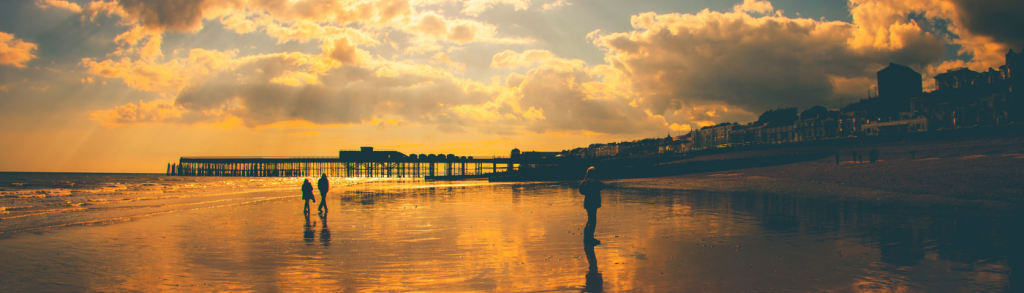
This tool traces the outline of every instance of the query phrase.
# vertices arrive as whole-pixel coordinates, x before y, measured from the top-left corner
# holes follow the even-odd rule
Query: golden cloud
[[[13,34],[11,34],[0,32],[0,65],[8,65],[20,68],[25,67],[25,63],[35,58],[34,52],[38,45],[34,43],[26,42],[20,39],[16,39]]]
[[[48,8],[52,7],[60,9],[64,9],[76,13],[82,12],[82,8],[78,4],[70,2],[63,0],[38,0],[36,3],[37,6],[41,8]]]
[[[98,121],[102,126],[116,126],[135,123],[156,122],[166,122],[170,120],[180,119],[186,110],[178,105],[174,105],[173,101],[163,100],[155,100],[150,102],[129,103],[124,105],[118,106],[113,109],[93,111],[90,115],[90,120]]]

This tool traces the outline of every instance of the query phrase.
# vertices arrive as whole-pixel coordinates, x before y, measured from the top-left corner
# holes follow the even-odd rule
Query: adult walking
[[[596,228],[596,215],[597,209],[601,207],[601,191],[604,187],[604,184],[598,180],[597,172],[595,167],[589,167],[584,179],[579,186],[579,192],[585,196],[583,207],[587,210],[588,218],[586,226],[584,230],[584,243],[594,245],[601,244],[594,236]]]
[[[302,198],[305,202],[304,213],[308,219],[310,212],[310,208],[309,203],[311,199],[315,203],[315,199],[312,186],[309,180],[305,179],[303,184],[301,188],[302,192]]]
[[[318,181],[318,189],[321,195],[321,202],[318,207],[318,211],[323,213],[327,213],[326,196],[329,189],[329,181],[325,173],[323,173]]]

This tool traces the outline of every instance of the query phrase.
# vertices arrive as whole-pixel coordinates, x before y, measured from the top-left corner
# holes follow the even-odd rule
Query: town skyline
[[[0,29],[0,135],[6,143],[0,150],[0,171],[160,172],[160,166],[182,156],[289,156],[322,155],[367,145],[419,154],[504,155],[511,149],[552,151],[687,132],[725,122],[756,121],[766,110],[789,107],[808,109],[817,105],[830,109],[855,102],[878,90],[875,74],[893,62],[920,73],[921,88],[928,92],[946,87],[934,78],[963,67],[986,75],[1003,64],[1006,52],[1024,50],[1019,13],[1023,5],[1010,1],[985,1],[984,5],[952,0],[890,1],[646,1],[627,6],[611,1],[362,1],[358,2],[296,1],[277,6],[253,2],[186,1],[179,7],[168,2],[39,0],[5,2]]]

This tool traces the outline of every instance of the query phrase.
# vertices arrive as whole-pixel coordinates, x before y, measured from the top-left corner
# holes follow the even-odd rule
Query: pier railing
[[[494,157],[482,158],[451,158],[439,156],[431,157],[424,156],[416,158],[407,157],[389,158],[368,156],[364,157],[254,157],[181,157],[178,163],[168,164],[167,175],[190,176],[234,176],[257,177],[307,177],[325,174],[331,177],[412,178],[421,178],[429,176],[471,176],[516,170],[519,164],[508,158]]]

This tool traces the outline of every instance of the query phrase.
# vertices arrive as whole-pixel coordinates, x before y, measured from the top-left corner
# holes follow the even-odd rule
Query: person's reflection
[[[309,214],[307,212],[305,215],[305,219],[306,221],[304,227],[304,232],[303,236],[306,243],[311,245],[314,240],[315,236],[315,235],[313,227],[315,226],[315,222],[311,223]]]
[[[327,225],[327,212],[325,211],[321,216],[321,220],[322,222],[320,240],[323,246],[328,246],[330,245],[330,241],[331,233]]]
[[[589,266],[588,272],[586,275],[586,283],[583,292],[603,292],[603,278],[598,269],[596,255],[594,249],[594,244],[588,242],[584,242],[584,248]]]

